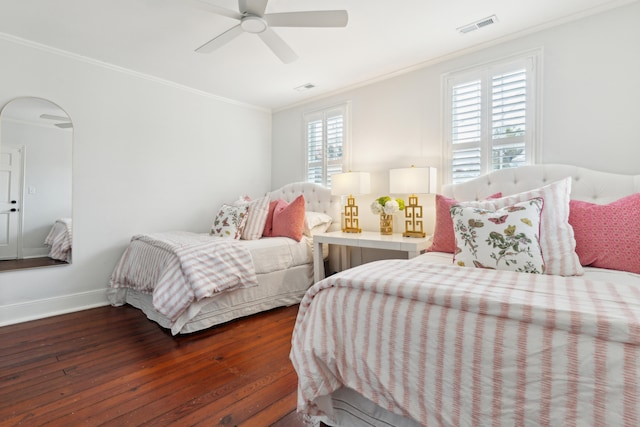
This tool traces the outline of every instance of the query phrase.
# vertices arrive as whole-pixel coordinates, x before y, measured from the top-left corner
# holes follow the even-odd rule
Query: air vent
[[[301,92],[309,90],[315,88],[315,85],[311,83],[307,83],[307,84],[302,85],[295,88],[295,90]]]
[[[467,25],[457,28],[460,33],[465,34],[498,22],[497,17],[494,15],[491,16]]]

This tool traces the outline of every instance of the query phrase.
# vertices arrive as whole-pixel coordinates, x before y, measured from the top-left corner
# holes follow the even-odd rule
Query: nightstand
[[[341,246],[342,265],[348,268],[349,264],[348,252],[345,248],[353,247],[362,248],[369,248],[391,250],[406,252],[409,259],[413,258],[417,256],[428,248],[431,242],[430,236],[423,238],[419,238],[403,237],[401,233],[395,233],[391,235],[383,235],[378,232],[364,231],[360,233],[344,233],[340,231],[325,233],[313,235],[314,253],[314,281],[317,282],[323,279],[325,276],[322,247],[322,244],[336,245]]]

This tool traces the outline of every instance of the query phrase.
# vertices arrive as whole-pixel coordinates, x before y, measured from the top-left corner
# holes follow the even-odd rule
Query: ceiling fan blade
[[[283,63],[287,64],[288,63],[295,61],[298,57],[294,51],[288,46],[284,40],[277,35],[274,31],[268,28],[263,32],[257,34],[263,41]]]
[[[71,123],[58,123],[54,125],[60,128],[72,128],[73,126],[73,124]]]
[[[329,10],[327,11],[318,11],[296,12],[266,14],[264,18],[270,26],[277,27],[345,27],[348,22],[348,14],[346,10]]]
[[[204,44],[195,50],[196,52],[203,53],[209,53],[219,48],[227,43],[242,33],[243,33],[243,28],[239,25],[237,25]]]
[[[62,116],[47,114],[42,114],[41,113],[40,118],[45,119],[61,121],[68,121],[70,117]]]
[[[228,17],[233,19],[240,20],[244,16],[240,13],[229,9],[214,5],[202,0],[182,0],[189,3],[195,7],[206,10],[215,14]]]
[[[238,0],[239,10],[242,13],[246,13],[262,17],[264,14],[267,4],[268,0]]]

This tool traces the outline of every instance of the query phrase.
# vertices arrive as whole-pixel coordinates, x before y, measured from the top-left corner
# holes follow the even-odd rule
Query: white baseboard
[[[109,303],[106,296],[106,289],[98,290],[56,297],[43,299],[8,305],[0,306],[0,327],[53,316],[108,305]]]

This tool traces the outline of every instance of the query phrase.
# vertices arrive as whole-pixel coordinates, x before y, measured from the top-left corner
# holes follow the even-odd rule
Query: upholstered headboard
[[[274,200],[280,198],[290,203],[300,195],[304,195],[307,211],[320,212],[328,214],[334,219],[329,231],[339,230],[341,226],[341,205],[340,198],[336,196],[332,196],[330,189],[317,184],[306,182],[298,182],[286,185],[269,193],[270,200]]]
[[[493,172],[460,184],[443,185],[442,194],[461,201],[482,199],[497,192],[501,192],[505,196],[537,188],[569,176],[572,177],[572,185],[571,198],[594,203],[606,204],[628,195],[640,192],[640,175],[627,175],[602,172],[575,166],[556,164],[541,164],[501,170]]]

